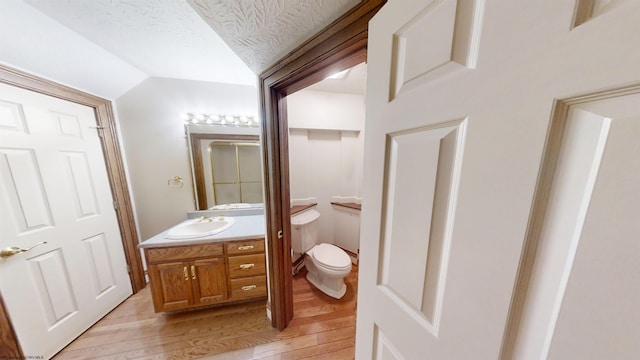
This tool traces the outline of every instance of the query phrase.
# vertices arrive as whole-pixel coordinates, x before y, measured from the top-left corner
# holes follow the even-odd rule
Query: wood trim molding
[[[572,29],[582,24],[588,20],[592,17],[595,4],[595,0],[578,0],[576,3],[571,27]]]
[[[193,197],[197,199],[196,210],[207,210],[208,208],[207,204],[208,202],[206,190],[206,186],[203,161],[200,149],[200,140],[206,139],[215,140],[238,140],[259,141],[259,136],[255,135],[234,135],[216,134],[194,133],[190,133],[190,142],[194,173],[194,188],[196,192]]]
[[[96,113],[98,121],[98,126],[104,126],[103,149],[108,174],[113,197],[117,204],[116,214],[124,247],[126,260],[130,270],[129,274],[132,285],[133,292],[136,293],[146,286],[146,281],[142,261],[141,254],[138,248],[139,241],[134,216],[133,209],[125,172],[121,149],[119,143],[113,110],[110,102],[107,101],[96,106]]]
[[[130,279],[134,293],[144,288],[146,284],[140,252],[137,247],[138,243],[138,236],[135,225],[130,195],[126,179],[112,106],[110,101],[21,71],[0,65],[0,83],[11,85],[94,108],[98,126],[104,126],[102,142],[108,176],[112,193],[117,205],[116,214],[118,221],[127,262],[130,268]],[[18,343],[5,338],[4,333],[9,330],[14,331],[5,310],[3,303],[0,302],[0,329],[3,333],[0,337],[0,348],[20,348]]]
[[[288,141],[288,128],[286,116],[286,96],[325,78],[333,72],[354,66],[366,60],[368,22],[384,4],[386,0],[364,0],[317,34],[299,46],[262,73],[259,80],[261,123],[264,172],[266,234],[268,241],[269,286],[271,297],[272,325],[280,330],[285,329],[293,315],[293,300],[291,266],[290,211]],[[277,240],[279,231],[282,231],[282,241]]]

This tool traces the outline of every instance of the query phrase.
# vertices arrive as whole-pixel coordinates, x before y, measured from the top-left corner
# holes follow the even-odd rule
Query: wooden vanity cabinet
[[[266,297],[266,271],[263,239],[255,239],[241,241],[221,242],[199,245],[145,248],[145,255],[155,312],[173,311],[244,300],[257,299]]]
[[[234,300],[243,300],[263,297],[267,296],[264,240],[250,240],[244,241],[232,242],[225,244],[225,250],[228,257],[228,271],[230,282],[230,297]]]

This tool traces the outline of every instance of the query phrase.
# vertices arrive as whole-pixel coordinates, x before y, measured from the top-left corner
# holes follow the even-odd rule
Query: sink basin
[[[213,235],[221,232],[232,226],[235,220],[232,217],[221,216],[217,217],[202,217],[186,221],[170,229],[164,238],[171,239],[180,239],[199,238]]]

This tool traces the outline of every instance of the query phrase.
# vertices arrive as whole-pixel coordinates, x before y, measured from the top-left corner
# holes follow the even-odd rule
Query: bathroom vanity
[[[158,235],[140,244],[144,251],[155,312],[176,311],[214,305],[219,305],[251,300],[266,299],[267,295],[263,217],[259,216],[242,216],[236,218],[236,224],[224,232],[205,239],[194,239],[174,240],[166,238],[166,232]]]

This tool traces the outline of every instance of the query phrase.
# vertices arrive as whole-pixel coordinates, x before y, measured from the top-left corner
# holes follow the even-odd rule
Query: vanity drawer
[[[254,255],[249,255],[229,257],[229,273],[230,278],[250,277],[251,276],[262,275],[266,273],[265,268],[265,254],[256,254]]]
[[[234,300],[262,297],[267,295],[266,278],[265,274],[261,276],[258,276],[231,280],[231,298]]]
[[[259,239],[257,240],[251,240],[230,242],[225,244],[228,255],[240,255],[249,253],[264,252],[264,239]]]
[[[174,260],[182,260],[186,258],[218,257],[225,255],[224,254],[222,244],[204,244],[202,245],[178,246],[174,247],[154,248],[147,248],[145,254],[149,263],[156,263]]]

